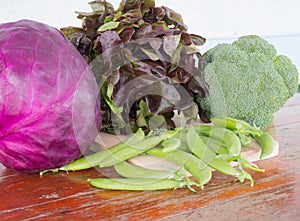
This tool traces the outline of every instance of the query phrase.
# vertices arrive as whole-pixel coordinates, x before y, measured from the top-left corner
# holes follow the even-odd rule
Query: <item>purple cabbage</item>
[[[0,25],[0,162],[5,166],[21,172],[30,173],[61,166],[80,157],[96,137],[101,123],[100,115],[100,105],[97,85],[92,72],[84,59],[67,39],[56,29],[45,24],[28,20],[19,21]]]

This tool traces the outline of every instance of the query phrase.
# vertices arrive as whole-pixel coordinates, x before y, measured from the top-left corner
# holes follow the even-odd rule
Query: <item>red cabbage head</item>
[[[92,72],[84,59],[70,42],[56,29],[45,24],[29,20],[22,20],[15,22],[0,24],[0,163],[19,172],[32,173],[47,169],[59,167],[80,157],[97,136],[101,121],[98,88]]]

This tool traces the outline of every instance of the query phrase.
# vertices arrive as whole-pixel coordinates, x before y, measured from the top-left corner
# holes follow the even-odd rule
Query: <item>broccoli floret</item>
[[[241,37],[236,41],[231,44],[235,46],[239,49],[247,53],[248,54],[254,53],[258,53],[263,54],[270,59],[275,59],[277,52],[274,46],[268,43],[267,40],[255,35],[246,35],[248,36],[243,36]]]
[[[197,101],[200,105],[208,119],[217,116],[224,116],[243,120],[252,125],[257,126],[264,130],[273,121],[274,113],[280,109],[290,97],[296,93],[298,88],[298,73],[296,67],[288,57],[281,55],[277,56],[277,52],[274,46],[270,44],[264,39],[258,36],[252,35],[248,35],[240,38],[231,44],[220,44],[204,53],[205,65],[204,71],[205,79],[209,86],[209,96],[206,98],[197,97]]]
[[[298,84],[295,83],[298,82],[298,76],[296,67],[293,65],[291,60],[287,57],[283,55],[278,55],[274,61],[274,65],[278,73],[280,74],[284,81],[285,85],[289,85],[287,87],[289,95],[289,97],[292,97],[294,95],[298,88]]]

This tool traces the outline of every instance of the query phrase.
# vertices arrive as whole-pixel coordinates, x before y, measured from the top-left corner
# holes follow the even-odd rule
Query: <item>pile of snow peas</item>
[[[212,179],[212,169],[227,175],[234,176],[239,182],[249,181],[251,186],[255,184],[251,175],[245,168],[259,172],[265,171],[244,159],[241,153],[243,147],[249,145],[254,140],[261,146],[261,159],[272,153],[274,146],[274,141],[272,136],[256,127],[254,127],[243,121],[226,117],[216,117],[212,119],[212,124],[201,124],[178,127],[173,130],[161,129],[153,130],[149,134],[145,135],[142,129],[140,129],[123,141],[107,149],[78,159],[61,167],[40,172],[41,177],[45,172],[72,171],[82,170],[98,166],[101,168],[110,167],[114,167],[115,171],[123,178],[92,178],[87,181],[93,186],[99,188],[115,190],[134,190],[138,191],[149,190],[158,190],[173,189],[186,187],[195,192],[197,187],[201,189]],[[134,157],[143,154],[158,157],[174,163],[180,167],[176,169],[167,167],[160,170],[150,169],[131,164],[128,160]],[[192,176],[187,176],[186,170]]]

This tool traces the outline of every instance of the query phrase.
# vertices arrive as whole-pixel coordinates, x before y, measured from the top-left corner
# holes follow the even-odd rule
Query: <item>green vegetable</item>
[[[158,130],[150,132],[145,138],[140,140],[136,142],[126,144],[121,147],[116,149],[112,149],[110,148],[105,151],[109,153],[103,158],[100,160],[98,165],[101,167],[107,167],[112,166],[118,163],[138,155],[141,154],[154,147],[161,143],[162,141],[170,139],[178,133],[179,132],[175,129],[176,130]],[[139,131],[142,130],[140,127]]]
[[[146,178],[139,179],[113,178],[97,178],[93,179],[88,179],[88,182],[93,186],[99,188],[114,190],[130,190],[135,191],[164,190],[184,187],[187,184],[183,181],[178,181],[170,179],[164,178],[166,179],[144,179]]]
[[[238,176],[239,172],[229,165],[230,164],[222,159],[220,159],[216,158],[216,152],[215,152],[208,147],[197,133],[193,127],[190,127],[188,131],[187,137],[188,139],[188,145],[192,153],[211,167],[225,174],[233,175],[234,176]]]
[[[262,159],[273,152],[274,148],[274,140],[272,136],[266,132],[264,132],[262,136],[253,136],[254,139],[260,144],[261,148],[260,160],[261,159]]]
[[[227,117],[213,117],[211,120],[212,124],[216,126],[224,127],[231,130],[236,131],[238,131],[239,134],[243,134],[247,135],[258,136],[262,135],[263,132],[258,128],[250,125],[247,122],[240,120]]]
[[[221,172],[221,173],[229,175],[238,177],[240,173],[238,170],[237,170],[226,161],[222,159],[218,158],[214,158],[210,163],[209,166],[216,170],[217,171]]]
[[[230,156],[237,156],[240,154],[241,150],[241,143],[237,135],[232,131],[225,128],[212,126],[210,125],[193,125],[196,130],[200,135],[204,135],[218,140],[222,143],[222,146],[226,147],[227,150]]]
[[[159,157],[172,162],[180,166],[182,166],[197,180],[198,184],[202,189],[211,179],[212,175],[211,171],[205,162],[202,161],[193,155],[189,153],[179,150],[175,150],[171,152],[167,153],[163,152],[162,148],[155,148],[148,150],[146,153],[153,156]]]
[[[168,171],[164,170],[156,170],[143,168],[139,166],[136,166],[132,164],[125,161],[122,161],[122,162],[115,164],[114,167],[117,173],[122,176],[128,178],[152,178],[154,179],[173,178],[175,170]]]
[[[200,124],[180,127],[173,130],[157,130],[151,131],[146,137],[142,129],[140,129],[124,141],[110,148],[77,160],[60,168],[41,172],[41,175],[47,171],[57,172],[60,170],[79,170],[89,168],[93,166],[107,167],[114,166],[116,173],[125,178],[119,179],[110,179],[106,178],[90,179],[89,182],[94,186],[107,189],[132,190],[155,190],[176,188],[186,186],[192,191],[195,191],[192,186],[197,186],[201,188],[211,180],[212,176],[212,168],[222,173],[236,177],[242,183],[245,179],[250,180],[252,186],[254,183],[252,176],[244,168],[259,172],[265,171],[241,157],[241,144],[237,134],[234,132],[236,128],[231,128],[233,131],[221,126],[216,126]],[[126,160],[141,154],[146,154],[158,157],[176,164],[181,168],[179,170],[168,168],[161,170],[148,169],[128,163]],[[269,153],[270,136],[264,132],[262,136],[257,136],[263,149],[263,155]],[[192,175],[193,179],[191,179],[184,173],[187,171]],[[231,164],[233,162],[239,166],[235,169]],[[239,122],[234,119],[230,119],[230,122]]]
[[[239,138],[242,146],[249,146],[251,144],[251,140],[250,137],[244,134],[238,133],[236,130],[237,135]]]
[[[229,155],[227,148],[224,146],[222,146],[222,142],[221,141],[223,140],[219,140],[208,136],[202,135],[200,133],[200,137],[207,146],[213,151],[219,155],[223,155],[224,154]]]
[[[110,156],[115,152],[129,145],[129,146],[134,144],[143,140],[145,136],[143,131],[144,130],[140,129],[123,141],[105,150],[97,152],[93,154],[79,158],[59,168],[49,169],[51,170],[45,170],[40,172],[40,176],[48,172],[69,171],[74,171],[88,169],[99,165],[100,162],[104,159]]]
[[[170,152],[179,148],[180,148],[181,144],[181,143],[180,139],[176,138],[177,137],[172,137],[174,138],[168,139],[162,142],[163,152]]]
[[[109,167],[133,157],[143,153],[161,143],[164,138],[165,138],[165,133],[161,135],[155,136],[151,136],[144,139],[131,145],[126,145],[109,155],[105,158],[99,162],[99,166],[102,167]]]
[[[243,159],[240,155],[236,160],[239,164],[240,165],[248,169],[258,172],[263,172],[266,170],[258,168],[256,165],[249,163],[247,160]]]
[[[205,64],[204,72],[205,80],[210,87],[208,97],[203,99],[197,96],[196,100],[204,111],[206,117],[201,117],[206,121],[216,116],[220,116],[229,117],[245,121],[251,125],[256,126],[263,130],[271,123],[274,117],[274,113],[284,105],[288,98],[292,97],[296,93],[298,86],[298,72],[295,66],[290,59],[282,55],[278,55],[275,47],[259,36],[251,35],[246,36],[242,36],[231,44],[220,44],[209,50],[204,54]]]
[[[263,132],[258,128],[254,127],[250,125],[244,121],[239,120],[231,118],[225,117],[215,117],[211,119],[212,123],[216,126],[223,127],[234,131],[238,136],[243,147],[244,146],[249,146],[251,143],[250,135],[255,136],[261,136]]]
[[[201,160],[207,164],[208,165],[216,156],[216,152],[213,151],[209,148],[207,146],[198,134],[194,128],[195,127],[189,127],[187,134],[187,144],[191,152]]]

